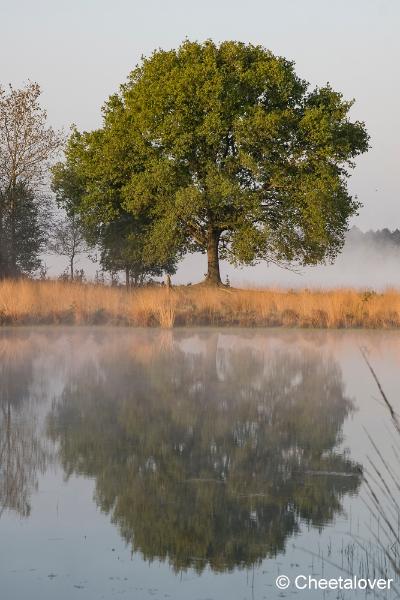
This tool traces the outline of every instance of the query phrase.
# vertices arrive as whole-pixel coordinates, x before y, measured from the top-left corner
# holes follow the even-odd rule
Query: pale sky
[[[201,41],[210,38],[216,41],[230,39],[261,44],[275,53],[295,61],[297,73],[310,82],[311,87],[329,82],[347,98],[356,98],[353,117],[365,121],[371,137],[371,151],[360,159],[351,181],[351,190],[365,204],[354,223],[362,229],[400,226],[399,194],[400,184],[400,82],[399,69],[400,47],[400,0],[112,0],[0,0],[0,83],[18,86],[28,79],[39,82],[43,89],[43,98],[52,126],[68,128],[73,122],[81,129],[93,129],[101,124],[100,107],[110,94],[116,91],[143,54],[148,54],[156,47],[166,48],[176,47],[185,38]]]

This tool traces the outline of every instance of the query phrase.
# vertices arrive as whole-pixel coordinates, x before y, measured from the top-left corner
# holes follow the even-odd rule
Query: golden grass
[[[162,327],[208,325],[263,327],[278,326],[291,327],[344,328],[400,328],[400,291],[390,290],[380,293],[350,289],[316,290],[281,290],[277,289],[247,290],[224,288],[215,289],[202,286],[177,287],[172,289],[150,287],[127,291],[122,288],[115,288],[89,284],[68,283],[58,281],[6,280],[0,282],[0,324],[123,324],[133,326],[151,326]]]

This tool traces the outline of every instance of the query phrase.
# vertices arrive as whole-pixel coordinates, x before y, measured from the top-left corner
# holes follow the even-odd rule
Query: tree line
[[[346,238],[346,244],[350,246],[362,245],[363,244],[376,249],[396,249],[400,248],[400,230],[398,229],[390,230],[386,228],[375,230],[370,230],[363,232],[356,227],[352,227]]]
[[[229,41],[217,45],[209,40],[203,43],[186,41],[175,50],[158,50],[138,64],[121,88],[104,103],[102,125],[94,131],[82,132],[73,127],[67,140],[47,124],[46,115],[39,102],[40,88],[31,82],[21,90],[0,91],[0,277],[16,277],[37,270],[42,248],[69,256],[70,278],[74,276],[74,257],[86,248],[97,248],[103,270],[125,273],[127,284],[138,285],[150,277],[174,273],[182,256],[193,251],[207,254],[207,284],[221,285],[219,263],[222,258],[236,265],[251,265],[261,261],[283,265],[309,265],[333,261],[343,246],[350,219],[362,205],[351,196],[346,185],[357,156],[368,150],[369,139],[364,123],[350,120],[351,104],[329,85],[314,89],[296,74],[293,63],[259,46]],[[64,217],[50,225],[50,204],[55,200]]]

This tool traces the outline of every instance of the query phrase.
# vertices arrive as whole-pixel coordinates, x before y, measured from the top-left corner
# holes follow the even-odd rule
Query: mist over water
[[[126,597],[138,599],[278,600],[284,595],[273,585],[277,574],[313,573],[316,577],[343,576],[348,571],[366,574],[366,558],[355,546],[354,533],[370,540],[371,517],[363,500],[367,491],[362,477],[372,450],[366,432],[374,432],[374,440],[386,457],[393,444],[385,407],[376,400],[375,387],[358,347],[366,346],[397,412],[399,333],[372,331],[227,330],[205,329],[166,331],[123,328],[25,328],[3,329],[0,336],[0,553],[1,598],[41,600],[94,600]],[[346,600],[365,597],[364,592],[341,595],[327,591],[327,598]],[[369,552],[375,561],[381,556],[373,543]],[[308,600],[310,593],[300,591],[297,597]],[[393,598],[393,594],[370,597]]]

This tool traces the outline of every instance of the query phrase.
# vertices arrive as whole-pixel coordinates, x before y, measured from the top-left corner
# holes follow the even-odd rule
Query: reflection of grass
[[[336,543],[333,547],[331,538],[327,547],[323,549],[318,545],[317,552],[301,546],[293,545],[299,550],[313,557],[312,569],[314,570],[314,558],[322,572],[325,565],[331,566],[343,577],[354,577],[373,580],[379,579],[392,580],[390,590],[383,593],[376,589],[365,594],[365,597],[394,599],[400,597],[400,417],[385,391],[374,368],[369,359],[368,352],[365,348],[361,348],[361,352],[367,366],[377,386],[383,406],[390,418],[390,426],[388,433],[392,455],[380,447],[373,435],[365,431],[373,452],[372,457],[367,456],[367,463],[363,470],[364,494],[360,497],[368,512],[368,521],[361,523],[357,514],[355,524],[351,515],[349,521],[350,531],[341,540],[341,545]],[[343,600],[352,597],[341,592],[335,598]],[[378,426],[383,426],[385,414]],[[360,523],[362,527],[360,534]]]
[[[399,416],[388,398],[378,377],[368,358],[368,352],[364,349],[360,349],[365,361],[374,379],[385,407],[389,414],[392,428],[391,449],[393,453],[391,458],[383,453],[370,433],[366,432],[374,453],[372,458],[368,457],[368,468],[364,472],[364,480],[366,488],[366,495],[365,502],[370,512],[371,522],[368,528],[372,539],[368,542],[358,539],[357,543],[363,554],[363,559],[359,565],[366,574],[376,574],[380,577],[391,578],[398,584],[400,576],[400,475],[399,471],[400,453],[400,425]],[[399,589],[395,586],[396,597],[400,597]]]
[[[171,290],[158,287],[149,287],[130,291],[97,285],[60,282],[20,280],[0,282],[0,322],[4,324],[45,323],[98,324],[102,323],[170,327],[177,325],[218,325],[344,328],[354,327],[385,328],[400,327],[400,292],[393,290],[382,293],[363,292],[350,289],[318,290],[242,290],[226,288],[213,289],[202,286],[176,287]]]

